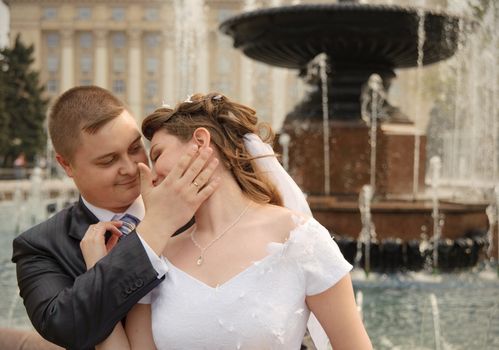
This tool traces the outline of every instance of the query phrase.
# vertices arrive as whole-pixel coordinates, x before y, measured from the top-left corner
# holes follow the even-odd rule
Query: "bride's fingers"
[[[147,193],[150,189],[154,187],[153,184],[152,173],[150,169],[146,164],[142,163],[137,163],[138,166],[140,178],[140,183],[141,193],[143,194]]]
[[[201,172],[192,182],[192,186],[196,189],[196,192],[198,192],[209,182],[215,171],[219,163],[218,159],[214,158],[209,163]]]
[[[185,155],[182,156],[178,162],[173,168],[163,182],[167,179],[172,179],[170,180],[175,181],[181,178],[184,174],[188,168],[191,163],[192,163],[196,156],[198,151],[198,147],[194,144],[188,151]]]
[[[199,191],[196,197],[196,201],[198,206],[211,196],[218,187],[220,183],[220,177],[215,177],[214,179],[210,180],[210,182]]]
[[[186,186],[190,186],[194,181],[198,175],[202,172],[209,160],[212,155],[213,151],[211,148],[204,148],[199,151],[198,157],[192,161],[192,162],[186,170],[181,179],[182,183]]]

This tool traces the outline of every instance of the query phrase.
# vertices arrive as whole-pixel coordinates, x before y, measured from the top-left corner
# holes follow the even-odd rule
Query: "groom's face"
[[[92,134],[81,131],[79,146],[70,162],[63,166],[68,176],[72,177],[82,196],[93,205],[115,212],[123,212],[140,195],[140,183],[137,162],[148,164],[147,158],[139,130],[133,117],[125,110],[117,117],[106,123],[96,132]]]

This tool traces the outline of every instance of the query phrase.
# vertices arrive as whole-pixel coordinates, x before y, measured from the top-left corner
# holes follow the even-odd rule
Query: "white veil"
[[[272,148],[269,144],[264,143],[257,134],[246,134],[244,137],[245,147],[252,157],[262,157],[255,160],[259,171],[264,172],[272,183],[276,186],[282,197],[283,201],[285,207],[297,212],[303,213],[307,215],[312,216],[310,208],[302,191],[278,161]],[[328,338],[324,330],[314,315],[311,312],[307,325],[307,327],[317,350],[325,350],[330,349]]]

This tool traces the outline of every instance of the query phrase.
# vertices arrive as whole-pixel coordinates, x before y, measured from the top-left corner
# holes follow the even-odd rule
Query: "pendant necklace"
[[[224,230],[207,245],[208,246],[203,247],[197,242],[194,236],[194,235],[196,231],[196,227],[191,231],[190,237],[193,243],[201,252],[196,262],[197,266],[201,266],[204,261],[204,256],[207,249],[211,246],[217,241],[235,225],[242,217],[247,211],[250,208],[251,200],[248,204],[234,221]]]

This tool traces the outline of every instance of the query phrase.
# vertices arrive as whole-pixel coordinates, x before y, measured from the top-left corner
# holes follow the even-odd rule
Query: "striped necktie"
[[[128,235],[133,231],[140,221],[139,219],[134,216],[130,214],[125,214],[122,218],[118,219],[123,222],[122,226],[118,229],[122,232],[123,236],[120,239]]]

